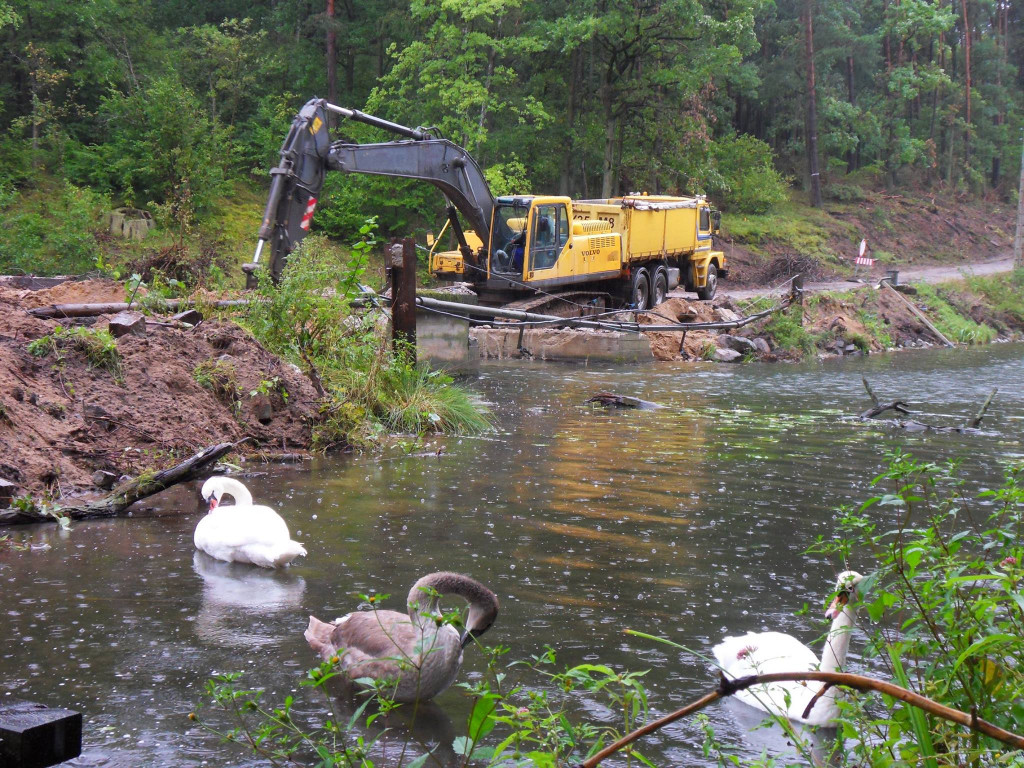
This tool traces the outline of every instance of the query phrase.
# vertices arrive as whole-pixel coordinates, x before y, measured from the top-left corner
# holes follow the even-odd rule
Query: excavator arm
[[[424,128],[413,129],[358,111],[335,106],[322,99],[313,99],[306,103],[295,118],[280,152],[280,163],[270,171],[272,180],[253,262],[243,266],[249,288],[255,285],[255,273],[264,250],[269,246],[269,271],[274,282],[279,279],[288,257],[308,231],[328,170],[416,179],[432,184],[442,192],[448,202],[447,212],[465,259],[472,264],[476,256],[466,241],[456,212],[461,213],[483,242],[487,243],[494,201],[480,168],[466,150]],[[328,130],[328,112],[384,129],[402,136],[403,140],[369,144],[331,143]]]

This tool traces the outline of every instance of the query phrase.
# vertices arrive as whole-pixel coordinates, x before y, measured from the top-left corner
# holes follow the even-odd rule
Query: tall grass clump
[[[338,445],[372,447],[393,432],[421,434],[432,432],[463,433],[480,431],[489,426],[481,406],[447,375],[410,362],[411,355],[391,346],[386,317],[380,307],[356,311],[351,304],[359,292],[373,238],[373,221],[365,223],[348,257],[331,248],[324,238],[309,236],[291,257],[278,286],[265,275],[261,276],[257,293],[249,305],[243,322],[266,347],[304,369],[323,396],[320,423],[314,428],[314,440],[322,449]]]
[[[939,330],[952,341],[968,344],[985,344],[994,340],[998,334],[996,330],[985,324],[977,322],[961,313],[951,302],[940,287],[924,284],[915,284],[918,294],[916,298],[918,303],[927,305],[927,311],[932,321]]]
[[[63,364],[65,351],[69,349],[83,354],[90,368],[101,368],[107,371],[119,382],[123,377],[122,359],[115,340],[107,329],[95,329],[79,326],[67,328],[57,325],[52,332],[29,343],[28,350],[35,357],[45,357],[53,353],[59,366]]]

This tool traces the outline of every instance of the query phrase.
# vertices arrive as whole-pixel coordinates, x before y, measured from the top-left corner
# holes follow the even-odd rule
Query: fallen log
[[[879,285],[884,287],[908,307],[915,316],[939,339],[948,347],[956,346],[940,332],[931,322],[918,307],[903,296],[897,291],[884,279]]]
[[[585,401],[586,404],[596,403],[606,407],[610,407],[645,410],[657,410],[666,407],[660,404],[629,396],[619,395],[613,393],[601,392]]]
[[[117,302],[113,303],[74,303],[50,305],[26,310],[31,315],[42,318],[89,317],[126,311],[133,306],[137,308],[141,306],[141,302]],[[182,308],[190,307],[195,303],[186,299],[174,299],[158,300],[146,299],[145,307],[152,309],[162,309],[168,312],[175,312]],[[217,308],[226,308],[246,305],[250,301],[246,299],[234,299],[232,300],[219,300],[208,302],[207,305]]]
[[[890,424],[910,432],[917,432],[964,433],[976,431],[992,401],[998,389],[993,389],[973,419],[963,426],[945,426],[929,424],[914,420],[902,420],[896,419],[888,420]],[[866,391],[874,403],[873,407],[859,414],[859,420],[868,420],[888,410],[893,410],[902,414],[912,414],[904,401],[895,400],[887,404],[882,404],[872,389],[866,378],[862,376],[862,381]]]
[[[0,526],[5,525],[46,522],[59,522],[62,518],[78,520],[119,516],[134,503],[179,483],[189,481],[199,476],[216,461],[234,449],[237,443],[226,442],[210,446],[188,459],[170,468],[155,472],[146,472],[118,486],[106,498],[90,501],[77,501],[71,498],[70,502],[41,507],[26,505],[0,510]]]

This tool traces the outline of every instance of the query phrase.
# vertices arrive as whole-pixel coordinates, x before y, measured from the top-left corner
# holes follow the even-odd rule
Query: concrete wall
[[[435,367],[458,373],[475,371],[480,357],[475,343],[470,337],[468,320],[457,318],[418,308],[416,314],[416,328],[417,358],[429,363]],[[417,294],[445,300],[476,304],[476,295],[444,294],[421,290]]]

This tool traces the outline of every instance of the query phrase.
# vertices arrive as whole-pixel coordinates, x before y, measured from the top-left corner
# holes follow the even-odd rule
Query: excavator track
[[[604,312],[611,303],[611,297],[608,293],[592,291],[570,291],[558,293],[533,296],[503,305],[504,309],[550,315],[567,318],[592,316]]]

